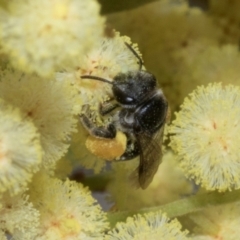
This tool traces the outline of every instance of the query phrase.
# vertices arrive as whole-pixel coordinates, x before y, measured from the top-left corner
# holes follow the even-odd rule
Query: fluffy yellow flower
[[[8,190],[13,194],[15,194],[22,190],[35,172],[38,170],[42,159],[42,151],[40,143],[40,137],[37,130],[32,122],[27,120],[21,115],[19,110],[9,105],[1,99],[0,102],[0,192]]]
[[[184,102],[179,113],[176,114],[176,120],[172,122],[169,133],[174,134],[171,138],[171,145],[173,149],[179,156],[180,164],[187,176],[196,180],[196,184],[200,184],[209,190],[215,190],[224,191],[232,189],[238,189],[240,186],[240,154],[239,150],[240,132],[239,115],[240,117],[240,91],[239,87],[229,85],[224,88],[219,83],[210,84],[206,87],[198,87]]]
[[[0,97],[20,109],[24,117],[32,120],[39,132],[42,147],[44,152],[43,161],[44,166],[48,167],[54,165],[57,160],[66,152],[69,145],[68,141],[71,133],[76,130],[77,119],[75,119],[74,115],[80,112],[80,102],[77,90],[68,82],[37,78],[39,77],[32,75],[26,75],[16,71],[6,70],[1,74],[0,89]]]
[[[9,2],[8,11],[1,11],[2,17],[0,23],[1,34],[0,35],[1,43],[5,52],[10,55],[11,60],[15,67],[28,71],[33,71],[43,76],[53,73],[57,69],[74,64],[76,59],[81,60],[82,56],[95,44],[102,35],[104,26],[103,18],[99,16],[100,5],[94,0],[40,0],[14,0]]]
[[[49,240],[88,239],[96,239],[103,240],[103,232],[108,228],[108,224],[106,220],[106,215],[97,203],[91,196],[91,192],[80,184],[69,180],[63,182],[57,179],[51,178],[41,173],[34,177],[33,181],[30,187],[30,197],[35,207],[40,211],[40,226],[38,230],[38,234],[35,240]]]
[[[0,202],[2,205],[0,208],[0,231],[2,230],[9,233],[14,239],[19,240],[25,239],[26,240],[32,240],[36,236],[37,230],[39,223],[39,213],[28,200],[29,197],[24,195],[18,195],[11,197],[7,194],[3,194],[0,200]],[[0,234],[0,239],[2,239]]]
[[[239,239],[239,228],[240,220],[239,216],[240,206],[239,202],[228,204],[222,206],[214,207],[210,207],[200,212],[190,215],[190,219],[194,221],[196,225],[192,239],[195,240],[235,240]]]
[[[117,223],[116,228],[111,231],[108,234],[105,238],[105,240],[145,240],[147,239],[156,240],[162,239],[167,240],[183,240],[187,239],[187,231],[181,231],[181,225],[176,219],[170,220],[164,213],[159,212],[155,213],[150,213],[142,215],[136,215],[132,218],[127,219],[126,223]]]
[[[82,81],[80,77],[82,75],[91,75],[98,76],[109,79],[111,82],[115,76],[120,73],[125,73],[129,71],[138,70],[139,68],[139,64],[138,59],[131,51],[126,45],[125,43],[127,43],[133,47],[137,54],[141,57],[141,54],[138,49],[137,44],[132,43],[129,37],[125,36],[120,36],[120,32],[114,32],[114,36],[111,38],[101,38],[94,48],[93,47],[87,56],[86,55],[82,64],[76,63],[78,68],[77,69],[77,74],[78,80]]]

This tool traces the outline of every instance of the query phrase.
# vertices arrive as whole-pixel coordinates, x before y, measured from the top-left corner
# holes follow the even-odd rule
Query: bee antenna
[[[100,77],[88,75],[84,75],[80,77],[83,79],[91,79],[95,80],[100,81],[111,84],[112,86],[113,84],[114,83],[106,79]]]
[[[138,61],[139,65],[139,70],[141,70],[143,65],[143,60],[141,58],[133,48],[131,45],[126,42],[125,43],[125,44],[134,55],[138,60],[139,62]]]

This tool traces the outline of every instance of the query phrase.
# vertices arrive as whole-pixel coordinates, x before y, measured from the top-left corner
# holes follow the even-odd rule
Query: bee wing
[[[140,134],[136,135],[137,140],[140,147],[140,162],[138,167],[136,170],[138,173],[138,179],[140,187],[143,189],[147,188],[148,186],[151,182],[154,176],[157,171],[162,159],[162,144],[163,138],[164,124],[155,134],[155,135]]]

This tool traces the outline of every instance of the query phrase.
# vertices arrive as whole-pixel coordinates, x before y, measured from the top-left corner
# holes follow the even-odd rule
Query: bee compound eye
[[[129,96],[129,94],[123,87],[123,89],[118,87],[114,87],[116,88],[113,88],[113,92],[116,99],[120,104],[133,104],[135,101],[135,99]]]

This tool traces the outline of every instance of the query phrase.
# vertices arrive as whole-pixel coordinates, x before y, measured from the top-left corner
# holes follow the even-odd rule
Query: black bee
[[[102,104],[99,109],[102,116],[112,113],[115,109],[111,123],[105,127],[96,126],[85,113],[80,115],[81,122],[91,135],[101,138],[114,138],[117,131],[121,131],[126,135],[128,140],[125,153],[117,159],[123,161],[132,159],[139,155],[140,155],[140,162],[138,168],[132,173],[132,177],[137,177],[140,186],[143,190],[150,184],[157,170],[162,158],[162,152],[161,148],[162,144],[164,126],[166,121],[168,109],[168,103],[161,89],[157,88],[157,83],[156,79],[151,73],[142,70],[143,61],[129,44],[125,43],[131,52],[135,55],[139,62],[139,70],[124,73],[120,73],[110,81],[100,77],[88,75],[81,76],[82,79],[91,79],[104,82],[112,85],[113,100]],[[84,108],[86,113],[89,106],[85,104]]]

